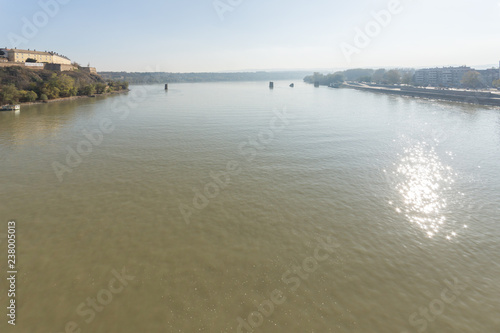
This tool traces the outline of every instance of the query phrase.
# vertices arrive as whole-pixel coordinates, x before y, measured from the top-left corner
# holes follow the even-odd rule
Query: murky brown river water
[[[7,279],[2,279],[0,332],[91,332],[95,333],[178,332],[461,332],[500,333],[500,109],[382,95],[345,89],[317,88],[301,83],[290,89],[287,82],[275,82],[275,90],[269,90],[266,82],[231,83],[171,84],[167,93],[161,85],[136,86],[126,95],[22,107],[21,113],[0,112],[0,199],[2,275],[7,277],[7,221],[16,220],[17,251],[16,326],[7,325]]]

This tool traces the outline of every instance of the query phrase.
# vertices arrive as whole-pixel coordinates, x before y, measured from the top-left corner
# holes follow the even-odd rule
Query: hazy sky
[[[375,67],[420,67],[425,66],[497,64],[500,59],[500,0],[399,0],[400,6],[383,27],[374,20],[372,13],[387,9],[391,1],[354,0],[350,1],[322,0],[182,0],[141,1],[70,0],[0,0],[0,15],[2,23],[0,38],[0,46],[56,51],[84,65],[88,63],[102,71],[158,71],[183,72],[264,69]],[[369,43],[361,38],[356,45],[354,40],[358,29],[372,28]],[[341,46],[351,55],[348,63]],[[31,24],[39,31],[28,29]]]

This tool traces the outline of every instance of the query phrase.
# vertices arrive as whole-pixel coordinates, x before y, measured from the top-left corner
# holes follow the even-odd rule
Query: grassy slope
[[[22,67],[16,67],[0,67],[0,86],[10,84],[14,84],[19,89],[28,89],[31,83],[39,83],[48,81],[54,72],[58,75],[64,74],[74,78],[79,85],[86,85],[96,83],[105,82],[99,75],[95,75],[80,71],[74,71],[58,72],[46,70],[33,70]]]

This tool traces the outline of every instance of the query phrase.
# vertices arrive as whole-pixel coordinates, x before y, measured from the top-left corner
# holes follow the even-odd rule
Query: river
[[[22,107],[20,113],[0,112],[1,247],[6,249],[7,221],[16,221],[17,279],[17,332],[122,332],[457,332],[492,333],[500,331],[500,220],[500,110],[488,107],[385,95],[347,89],[317,88],[304,83],[278,81],[271,90],[266,82],[194,83],[172,84],[167,92],[162,85],[132,86],[128,94]],[[8,326],[4,315],[0,327],[2,332]],[[8,305],[3,291],[2,308]]]

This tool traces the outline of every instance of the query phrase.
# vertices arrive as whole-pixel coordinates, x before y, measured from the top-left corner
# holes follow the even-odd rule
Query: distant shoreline
[[[377,86],[373,85],[371,86],[359,84],[345,83],[344,82],[343,87],[359,90],[396,95],[439,100],[487,106],[500,107],[500,94],[491,93],[491,92],[452,90],[429,89],[421,88],[403,88],[399,87],[389,88],[385,86]]]
[[[104,96],[106,96],[124,93],[131,91],[128,88],[127,90],[123,90],[110,92],[101,94],[96,94],[88,96],[89,95],[81,96],[75,96],[59,98],[43,101],[15,103],[22,106],[29,105],[43,104],[59,102],[75,100],[79,99],[92,98]]]
[[[214,82],[238,82],[261,81],[299,80],[302,80],[310,71],[296,71],[274,72],[242,72],[220,73],[200,72],[202,73],[180,73],[158,72],[101,72],[97,73],[104,79],[126,81],[132,84],[150,84],[191,83]]]

